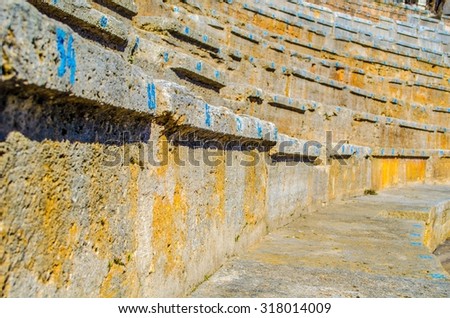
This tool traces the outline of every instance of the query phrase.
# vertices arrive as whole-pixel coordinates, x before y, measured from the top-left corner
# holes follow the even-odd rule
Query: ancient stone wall
[[[261,238],[265,233],[329,202],[374,190],[416,182],[449,182],[450,178],[450,68],[450,32],[443,22],[401,12],[403,22],[391,18],[365,19],[335,12],[328,8],[299,1],[105,0],[5,0],[0,3],[1,76],[0,81],[0,234],[0,288],[2,296],[102,296],[109,297],[180,296],[187,294],[230,257]],[[370,17],[377,13],[361,8]]]

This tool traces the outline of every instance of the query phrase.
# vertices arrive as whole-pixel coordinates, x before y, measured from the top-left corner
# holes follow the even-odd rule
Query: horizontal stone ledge
[[[319,47],[310,42],[306,42],[300,41],[298,39],[286,37],[285,40],[287,42],[291,44],[303,47],[317,51],[321,51],[323,50],[322,47]]]
[[[438,112],[449,113],[450,115],[450,107],[435,107],[432,109],[434,112]]]
[[[173,60],[170,64],[169,67],[173,70],[186,76],[192,79],[197,80],[203,83],[216,89],[221,89],[227,85],[227,79],[226,74],[215,68],[209,64],[201,60],[195,59],[188,55],[174,52],[173,56]]]
[[[185,25],[179,23],[176,19],[172,19],[164,17],[153,17],[143,16],[137,18],[136,21],[139,28],[143,30],[152,32],[159,31],[166,31],[175,36],[189,42],[213,52],[218,53],[221,49],[218,41],[211,36],[204,32],[200,32],[185,24]]]
[[[271,156],[306,158],[313,161],[318,157],[325,155],[332,159],[355,157],[361,159],[370,157],[372,151],[370,147],[356,145],[345,143],[343,144],[333,143],[328,150],[326,144],[318,141],[298,139],[279,133],[277,142],[275,146],[271,148],[269,153]]]
[[[251,99],[257,99],[262,101],[266,99],[266,96],[263,90],[252,85],[244,84],[231,83],[223,88],[220,92],[221,96],[227,98],[242,100]]]
[[[331,149],[325,149],[327,156],[331,158],[350,158],[348,157],[365,158],[370,157],[372,153],[372,149],[370,147],[354,145],[347,143],[342,144],[334,143],[331,145]]]
[[[392,78],[387,81],[392,84],[403,85],[407,83],[405,81],[398,78]]]
[[[202,10],[203,8],[201,4],[194,0],[183,0],[181,1],[197,9]]]
[[[450,92],[450,87],[448,87],[440,85],[432,84],[424,82],[418,81],[413,82],[414,87],[415,86],[419,86],[424,87],[435,90]]]
[[[336,36],[335,34],[334,39],[338,41],[350,42],[354,42],[355,40],[355,38],[351,36],[337,35]]]
[[[437,152],[438,157],[443,158],[450,158],[450,150],[436,150],[433,152]]]
[[[307,21],[311,23],[315,23],[316,21],[316,19],[312,16],[301,12],[297,12],[297,17],[301,19],[302,20],[303,20]]]
[[[321,143],[309,140],[304,140],[291,137],[283,134],[279,134],[277,142],[275,146],[270,150],[269,154],[272,156],[278,156],[301,157],[305,157],[309,159],[313,159],[319,157],[322,152],[322,145]]]
[[[334,22],[323,19],[317,19],[317,23],[323,25],[327,26],[331,28],[334,26]]]
[[[326,7],[312,3],[305,2],[304,4],[312,10],[314,11],[314,10],[325,13],[329,14],[333,14],[333,11],[330,9]]]
[[[267,11],[250,4],[244,3],[243,6],[244,9],[251,12],[264,16],[270,18],[275,18],[275,14],[273,14]]]
[[[94,1],[107,7],[129,18],[130,18],[134,16],[138,13],[137,8],[137,7],[134,0],[94,0]]]
[[[356,113],[353,115],[353,119],[356,121],[362,121],[374,123],[378,123],[380,120],[380,116],[375,115],[370,113]]]
[[[335,28],[344,30],[354,34],[358,34],[359,33],[357,29],[354,28],[344,24],[339,23],[335,23]]]
[[[435,132],[437,128],[435,125],[430,125],[413,122],[401,120],[399,120],[399,126],[401,127],[418,130],[433,132]]]
[[[252,33],[234,26],[231,29],[231,33],[244,39],[256,44],[258,44],[263,40],[257,35]]]
[[[378,147],[373,149],[371,156],[374,157],[397,157],[418,158],[422,158],[426,159],[432,156],[438,156],[438,151],[429,150],[425,149],[416,149],[398,148],[382,147]]]
[[[276,43],[271,43],[267,46],[269,46],[269,48],[273,50],[278,52],[283,53],[285,52],[285,47],[283,45]]]
[[[270,95],[268,103],[273,106],[287,109],[302,113],[304,113],[308,110],[309,111],[315,111],[319,104],[308,100],[293,98],[286,96],[273,94]]]
[[[103,39],[102,44],[110,46],[116,45],[120,48],[122,48],[127,44],[129,35],[131,32],[131,28],[127,27],[124,23],[111,16],[94,9],[87,1],[76,2],[65,0],[53,1],[55,0],[27,0],[40,10],[59,20],[72,26],[80,28],[82,32],[91,33]],[[14,1],[17,3],[22,3],[18,1]],[[6,0],[8,3],[10,0]]]
[[[349,86],[348,87],[349,91],[354,94],[357,95],[365,97],[372,98],[374,97],[374,94],[366,90],[358,88],[359,87]]]
[[[422,47],[421,49],[422,51],[427,53],[431,53],[440,57],[443,56],[443,52],[441,51],[436,50],[427,48],[426,47]]]
[[[5,0],[0,3],[0,20],[3,25],[8,25],[9,37],[0,36],[0,47],[3,58],[3,67],[4,71],[0,78],[0,85],[10,86],[14,83],[30,87],[39,87],[49,91],[68,94],[73,98],[78,98],[102,105],[108,105],[143,112],[154,113],[148,106],[147,86],[152,81],[152,77],[148,75],[140,68],[129,64],[122,56],[115,52],[103,48],[83,38],[67,26],[42,14],[34,7],[26,2],[14,0]]]
[[[271,144],[275,144],[278,137],[278,131],[276,126],[272,123],[251,116],[243,115],[237,115],[227,108],[208,104],[202,99],[193,95],[187,88],[174,83],[160,80],[155,80],[151,85],[152,96],[155,103],[156,117],[168,120],[164,124],[169,130],[174,129],[182,134],[200,132],[202,137],[215,138],[223,138],[228,136],[235,140],[250,140],[264,142]]]
[[[413,73],[426,76],[431,77],[442,79],[443,79],[443,75],[441,74],[436,73],[422,70],[420,69],[415,68],[411,68],[410,71]]]
[[[0,18],[11,26],[9,38],[1,37],[2,55],[8,64],[2,66],[9,71],[1,75],[0,86],[4,89],[11,89],[25,91],[29,88],[33,94],[38,93],[50,98],[54,97],[77,102],[109,106],[124,110],[130,110],[149,115],[159,121],[185,131],[206,133],[210,136],[228,136],[238,140],[250,140],[275,144],[277,136],[277,129],[274,124],[250,116],[236,115],[227,108],[209,105],[202,100],[193,96],[185,87],[163,81],[155,81],[141,69],[128,63],[118,54],[104,49],[85,40],[65,26],[44,16],[28,4],[19,4],[9,1],[0,5]],[[36,50],[32,39],[40,38],[43,51]],[[7,14],[14,11],[14,15]]]
[[[302,78],[319,83],[320,84],[332,87],[341,90],[345,89],[347,86],[339,81],[335,80],[332,80],[327,78],[310,72],[296,67],[295,66],[292,70],[292,74],[297,77]]]
[[[363,121],[367,122],[384,124],[389,125],[397,125],[400,127],[431,132],[440,132],[445,133],[449,130],[445,127],[441,127],[436,125],[430,124],[425,124],[407,121],[396,118],[389,117],[377,115],[371,113],[361,112],[353,112],[353,120],[358,121]]]

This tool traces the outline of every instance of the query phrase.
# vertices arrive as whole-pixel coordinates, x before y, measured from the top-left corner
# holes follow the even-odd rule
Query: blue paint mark
[[[278,129],[279,128],[275,127],[274,132],[274,139],[277,140],[278,140]]]
[[[156,88],[154,83],[148,84],[147,85],[147,90],[148,104],[148,108],[151,110],[155,110],[157,106],[156,99]]]
[[[218,79],[219,79],[220,76],[220,72],[217,70],[215,70],[214,73],[215,78]]]
[[[102,16],[100,20],[100,25],[103,29],[104,28],[107,26],[108,22],[108,20],[106,16]]]
[[[254,58],[252,57],[250,57],[249,60],[252,64],[254,62]]]
[[[259,138],[262,138],[262,128],[259,122],[257,124],[257,134]]]
[[[134,46],[133,47],[132,51],[134,52],[139,48],[140,42],[140,38],[138,37],[136,37]]]
[[[433,273],[429,275],[434,279],[445,279],[445,275],[443,274],[437,273]]]
[[[419,224],[414,224],[413,227],[416,228],[423,228],[423,225]]]
[[[237,127],[237,129],[240,133],[242,130],[242,121],[240,117],[236,117]]]
[[[413,246],[422,246],[422,243],[420,242],[411,242],[410,245]]]
[[[168,52],[164,52],[163,55],[164,62],[166,62],[166,64],[169,60],[169,56]]]
[[[73,42],[74,40],[72,35],[69,35],[67,49],[67,58],[66,63],[67,61],[67,67],[69,68],[70,72],[70,83],[73,84],[75,83],[76,60],[75,57],[75,51],[73,47]]]
[[[54,5],[58,4],[58,0],[54,0],[52,1]]]
[[[203,38],[203,42],[207,42],[208,40],[208,36],[207,35],[203,35],[202,40]]]
[[[179,12],[179,8],[175,6],[173,9],[174,12]]]
[[[434,258],[432,256],[428,255],[419,255],[420,260],[421,259],[423,259],[426,260],[424,259],[428,260]]]
[[[187,34],[191,33],[190,32],[189,26],[188,28],[187,25],[184,29],[184,33]]]
[[[75,84],[76,61],[75,56],[75,51],[73,47],[73,42],[74,40],[72,35],[69,35],[67,42],[67,49],[65,48],[66,32],[62,29],[58,28],[56,29],[57,45],[57,49],[59,54],[60,60],[60,64],[57,73],[59,77],[63,77],[69,68],[70,74],[70,83]]]
[[[391,153],[393,156],[395,154],[395,150],[396,149],[392,148]]]
[[[284,65],[282,68],[282,72],[285,73],[287,69]]]
[[[201,71],[202,69],[202,62],[198,62],[196,65],[196,69],[197,71]]]
[[[385,148],[381,149],[381,155],[384,155],[385,152],[384,149]]]
[[[64,30],[57,28],[56,32],[57,40],[57,49],[59,53],[60,59],[60,64],[58,70],[58,76],[60,77],[64,76],[64,75],[66,71],[66,51],[64,45],[66,34]]]
[[[410,236],[413,237],[421,237],[421,234],[417,233],[411,233]]]
[[[211,125],[211,120],[210,107],[206,102],[205,104],[205,122],[206,126],[210,127]]]

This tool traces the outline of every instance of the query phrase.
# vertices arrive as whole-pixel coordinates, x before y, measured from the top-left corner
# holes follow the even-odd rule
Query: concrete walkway
[[[450,278],[437,259],[422,243],[425,223],[417,220],[435,204],[450,199],[450,185],[444,186],[415,185],[408,187],[383,191],[377,195],[360,197],[340,203],[333,204],[314,213],[300,218],[288,225],[266,236],[261,242],[239,257],[230,260],[218,271],[192,293],[191,297],[450,297]],[[390,211],[405,212],[407,219],[386,216]]]

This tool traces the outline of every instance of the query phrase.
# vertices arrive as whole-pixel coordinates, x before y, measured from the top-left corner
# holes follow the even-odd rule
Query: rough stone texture
[[[299,0],[276,3],[237,1],[117,1],[113,0],[53,1],[4,0],[0,4],[0,286],[1,296],[99,296],[110,297],[185,296],[221,266],[228,257],[241,253],[269,232],[309,212],[320,222],[328,223],[328,214],[313,212],[335,200],[345,199],[365,192],[414,183],[448,183],[450,179],[450,135],[448,103],[450,96],[449,33],[442,23],[416,15],[401,23],[407,9],[393,8],[388,15],[393,19],[367,20],[386,6],[364,7],[367,18],[341,14]],[[426,244],[433,248],[444,240],[448,233],[447,206],[436,206],[429,220]],[[359,220],[360,212],[348,213],[345,220]],[[326,269],[333,273],[344,269],[338,267]],[[379,272],[361,281],[381,277]],[[401,284],[408,287],[411,281],[407,277]],[[305,150],[304,144],[319,145]],[[432,287],[425,279],[420,284]],[[184,165],[180,159],[191,159]]]
[[[259,238],[266,229],[264,220],[267,173],[264,160],[250,169],[238,165],[239,161],[259,154],[254,149],[229,152],[169,145],[159,126],[150,124],[146,118],[136,117],[125,113],[127,120],[113,112],[76,105],[56,105],[40,104],[32,99],[22,100],[9,96],[2,104],[2,136],[7,139],[2,143],[2,240],[3,252],[2,273],[6,273],[2,285],[2,296],[160,296],[181,295],[194,286],[221,264],[223,259],[241,245],[245,246]],[[220,160],[216,166],[192,165],[180,166],[177,162],[188,158],[190,154],[199,161],[209,150],[214,156],[209,160]],[[152,165],[145,156],[151,156],[156,160],[167,158],[168,163],[160,166]],[[256,192],[259,199],[254,200]]]
[[[445,15],[450,15],[450,4],[447,0],[445,4],[444,2],[444,5],[442,9],[442,14]]]
[[[433,205],[449,204],[449,186],[416,186],[381,192],[377,195],[356,198],[345,203],[333,204],[314,213],[301,218],[278,230],[271,233],[242,256],[229,261],[217,272],[195,290],[191,296],[196,297],[450,297],[450,279],[436,258],[423,244],[427,234],[426,222],[422,221],[420,214],[433,214]]]

